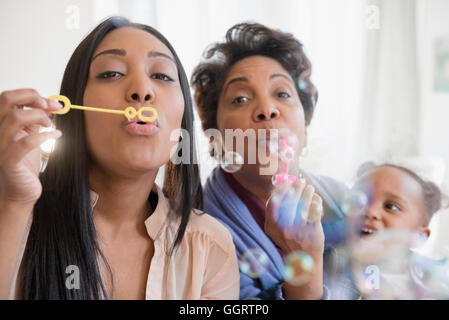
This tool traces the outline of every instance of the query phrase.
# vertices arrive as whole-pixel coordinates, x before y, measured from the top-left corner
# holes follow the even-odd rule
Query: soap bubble
[[[447,272],[448,270],[444,260],[437,261],[419,254],[414,254],[411,256],[409,270],[414,286],[414,291],[422,298],[432,298],[445,299],[449,298],[449,278]]]
[[[298,86],[300,90],[310,95],[314,95],[316,92],[316,90],[313,85],[310,84],[311,68],[304,70],[300,75],[298,82]]]
[[[290,253],[285,257],[283,274],[285,281],[293,285],[297,286],[302,285],[308,282],[312,275],[313,269],[315,264],[313,258],[309,255],[304,252],[300,251],[295,251]]]
[[[257,248],[253,248],[244,253],[240,260],[240,271],[250,277],[255,279],[259,277],[267,270],[269,263],[268,257],[265,252],[261,249]]]
[[[355,190],[351,190],[346,193],[342,202],[341,207],[342,211],[347,215],[353,215],[362,214],[366,208],[368,204],[368,199],[367,195],[363,192],[353,189]]]
[[[240,169],[244,162],[242,157],[239,153],[231,151],[226,151],[220,164],[220,165],[223,170],[230,173],[233,173],[239,170],[241,170]]]
[[[275,190],[272,195],[270,199],[270,203],[277,206],[280,205],[280,204],[282,200],[282,194],[276,190]]]

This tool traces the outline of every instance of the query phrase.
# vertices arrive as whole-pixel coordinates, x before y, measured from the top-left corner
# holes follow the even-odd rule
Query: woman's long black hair
[[[101,276],[99,258],[103,259],[111,276],[111,272],[99,246],[90,201],[90,186],[88,176],[88,165],[89,157],[86,145],[83,111],[73,110],[67,114],[56,118],[56,127],[64,133],[49,159],[44,172],[40,175],[43,191],[34,208],[33,219],[19,273],[19,297],[25,299],[96,299],[109,298]],[[190,145],[194,147],[193,134],[193,107],[187,77],[178,57],[169,42],[157,31],[149,26],[132,23],[121,17],[112,17],[99,24],[78,46],[69,61],[63,77],[60,93],[68,97],[73,104],[83,104],[83,96],[87,81],[92,56],[101,41],[110,31],[122,27],[132,27],[146,31],[158,38],[172,53],[177,65],[180,83],[185,103],[182,125],[189,133]],[[170,161],[166,166],[163,190],[173,207],[173,212],[181,218],[173,248],[179,244],[184,234],[192,208],[202,208],[202,192],[198,168],[194,152],[190,151],[190,162],[176,165]],[[79,289],[70,289],[66,285],[66,280],[69,275],[65,269],[71,265],[77,266],[79,271]]]

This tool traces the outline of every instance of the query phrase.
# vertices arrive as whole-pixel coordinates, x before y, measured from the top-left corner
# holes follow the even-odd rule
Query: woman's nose
[[[131,94],[131,100],[137,102],[142,103],[150,100],[151,97],[149,93],[145,94],[140,94],[136,92],[135,92]],[[144,96],[143,97],[143,98],[140,97]]]
[[[255,111],[253,115],[255,115],[253,117],[255,122],[266,121],[274,120],[280,117],[280,113],[278,109],[278,108],[271,103],[264,103],[260,105],[259,105],[257,109]]]
[[[126,94],[126,98],[128,102],[132,102],[140,104],[144,104],[150,102],[154,99],[154,92],[153,87],[151,83],[151,79],[149,79],[147,75],[140,75],[135,77],[131,83],[130,83]]]

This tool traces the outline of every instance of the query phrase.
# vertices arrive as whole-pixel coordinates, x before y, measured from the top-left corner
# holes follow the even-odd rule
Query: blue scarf
[[[240,299],[251,299],[270,290],[272,299],[283,299],[282,294],[281,285],[284,280],[282,274],[284,266],[283,260],[275,246],[271,240],[259,226],[246,206],[228,184],[224,175],[220,168],[216,167],[208,178],[204,188],[204,211],[217,219],[226,226],[232,235],[239,261],[243,255],[251,249],[258,248],[266,253],[268,257],[268,265],[266,271],[257,278],[253,279],[244,273],[240,272]],[[343,214],[336,200],[331,196],[323,183],[322,179],[319,180],[310,175],[307,175],[314,185],[318,193],[322,196],[325,213],[325,217],[333,215],[323,225],[325,236],[330,239],[325,243],[337,243],[343,240]]]

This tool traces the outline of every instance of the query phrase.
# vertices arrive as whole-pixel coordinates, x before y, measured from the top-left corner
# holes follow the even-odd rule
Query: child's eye
[[[284,92],[280,92],[276,95],[280,98],[289,98],[290,96],[288,93]]]
[[[386,203],[385,206],[385,208],[391,211],[401,211],[401,209],[398,205],[391,203]]]
[[[249,100],[248,98],[243,96],[238,96],[240,97],[236,97],[232,102],[232,104],[240,104],[248,102]]]
[[[113,71],[108,71],[101,73],[97,75],[97,79],[104,79],[113,78],[117,78],[121,76],[123,76],[123,74],[119,72]]]
[[[175,81],[170,77],[167,75],[163,73],[156,73],[151,76],[154,79],[170,82],[171,82]]]

